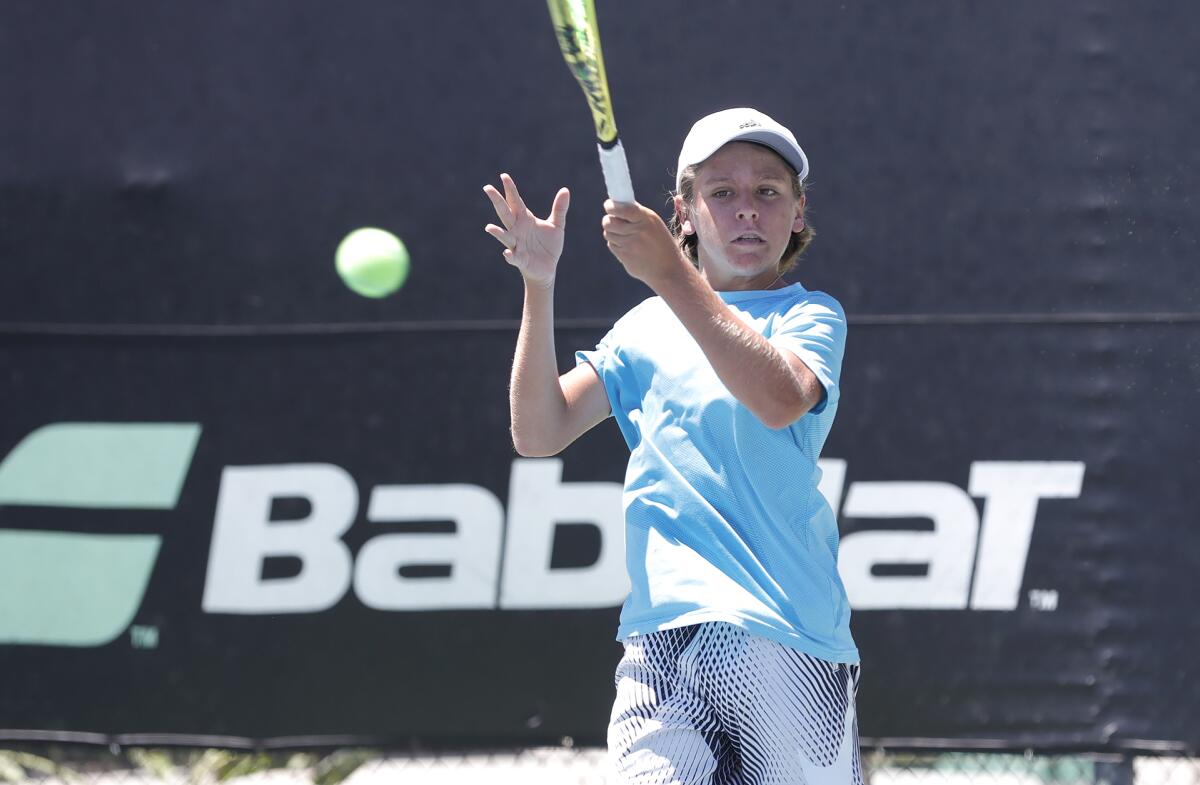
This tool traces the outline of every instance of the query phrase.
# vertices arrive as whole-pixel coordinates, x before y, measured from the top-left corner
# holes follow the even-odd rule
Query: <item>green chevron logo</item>
[[[46,645],[92,647],[107,644],[126,630],[139,609],[159,551],[162,538],[156,535],[92,534],[0,528],[0,644]],[[175,509],[202,429],[195,423],[61,423],[49,424],[27,435],[0,463],[0,505],[100,509]]]

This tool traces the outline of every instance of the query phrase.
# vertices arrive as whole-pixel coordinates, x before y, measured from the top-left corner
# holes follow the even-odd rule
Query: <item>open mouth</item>
[[[733,243],[737,245],[756,245],[765,243],[764,239],[758,235],[753,233],[746,233],[734,238]]]

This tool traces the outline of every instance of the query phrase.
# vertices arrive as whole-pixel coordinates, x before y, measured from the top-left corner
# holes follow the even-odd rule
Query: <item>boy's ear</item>
[[[695,233],[695,229],[691,221],[690,214],[687,208],[687,203],[681,195],[674,196],[674,207],[681,232],[685,235],[691,235]]]
[[[805,224],[804,212],[806,205],[806,196],[802,193],[797,203],[796,216],[793,223],[792,232],[794,233],[799,232],[804,228]]]

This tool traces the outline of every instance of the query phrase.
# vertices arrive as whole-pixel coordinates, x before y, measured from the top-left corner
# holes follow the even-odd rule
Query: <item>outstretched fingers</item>
[[[489,184],[483,187],[484,193],[492,203],[499,221],[485,225],[484,231],[498,241],[504,248],[502,255],[508,263],[520,269],[526,279],[545,286],[553,282],[557,263],[562,250],[565,224],[570,201],[569,189],[561,188],[556,194],[546,219],[539,218],[528,209],[512,177],[505,173],[500,176],[502,190]]]

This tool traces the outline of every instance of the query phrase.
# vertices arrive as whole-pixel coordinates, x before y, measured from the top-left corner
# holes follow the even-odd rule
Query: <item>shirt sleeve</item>
[[[636,446],[640,439],[638,424],[642,403],[635,377],[620,343],[621,324],[620,320],[600,341],[594,350],[580,350],[575,353],[576,364],[588,363],[593,367],[605,389],[610,404],[611,414],[616,420],[630,449]]]
[[[605,388],[611,407],[615,413],[619,394],[621,360],[616,350],[613,332],[611,329],[592,350],[579,350],[575,352],[576,365],[587,363],[592,366]]]
[[[820,293],[810,293],[807,297],[793,305],[782,317],[769,339],[773,345],[792,352],[813,372],[825,389],[823,400],[810,411],[816,415],[840,398],[839,381],[846,335],[846,319],[840,304],[833,298]]]

